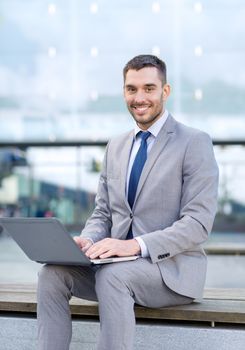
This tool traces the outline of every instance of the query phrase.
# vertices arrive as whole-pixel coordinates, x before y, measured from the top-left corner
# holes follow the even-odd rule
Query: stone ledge
[[[245,289],[216,289],[205,289],[204,298],[201,303],[196,301],[189,305],[152,309],[139,306],[135,306],[136,319],[159,320],[197,321],[202,322],[238,324],[245,325]],[[34,285],[0,285],[0,312],[17,313],[36,313],[36,293]],[[72,316],[78,316],[85,317],[89,316],[98,317],[98,303],[73,297],[70,303]]]

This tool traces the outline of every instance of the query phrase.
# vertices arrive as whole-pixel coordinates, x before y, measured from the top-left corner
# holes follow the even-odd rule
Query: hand
[[[127,240],[123,240],[108,238],[107,238],[93,244],[87,251],[86,254],[90,259],[103,258],[107,258],[112,256],[116,256],[120,257],[136,255],[140,254],[141,251],[139,243],[135,239]]]
[[[92,241],[89,239],[83,238],[80,236],[76,236],[72,238],[74,239],[74,240],[79,247],[83,252],[86,252],[89,248],[90,247],[93,245]]]

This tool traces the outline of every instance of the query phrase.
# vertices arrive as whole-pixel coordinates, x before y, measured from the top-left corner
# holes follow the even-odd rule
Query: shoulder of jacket
[[[198,137],[202,138],[206,138],[210,139],[210,135],[204,131],[201,130],[184,124],[178,121],[174,121],[176,122],[176,131],[183,134],[184,135],[190,139]]]
[[[117,145],[123,143],[133,134],[133,130],[126,132],[120,135],[114,137],[109,140],[108,145],[110,146]]]

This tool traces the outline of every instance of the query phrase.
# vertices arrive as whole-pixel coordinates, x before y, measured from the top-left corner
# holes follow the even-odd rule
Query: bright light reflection
[[[96,14],[98,11],[98,4],[96,3],[91,3],[90,7],[90,11],[92,14]]]
[[[155,13],[159,13],[160,11],[160,3],[158,2],[153,2],[152,5],[152,12]]]
[[[194,95],[195,99],[199,101],[202,100],[203,96],[203,91],[200,89],[196,89],[194,93]]]
[[[92,90],[90,93],[90,97],[92,101],[97,101],[99,96],[98,91],[96,90]]]
[[[54,134],[50,134],[48,137],[49,141],[51,142],[55,142],[56,140],[56,136]]]
[[[156,56],[160,56],[160,47],[159,46],[155,46],[153,47],[152,48],[152,54]]]
[[[49,4],[48,7],[48,12],[50,15],[54,15],[56,12],[56,5],[54,4]]]
[[[194,51],[195,55],[199,57],[202,56],[203,52],[203,50],[202,46],[199,45],[195,47]]]
[[[98,55],[98,48],[96,47],[92,47],[90,51],[91,56],[93,57],[97,57]]]
[[[196,2],[194,5],[194,9],[196,13],[200,14],[203,10],[203,7],[201,2]]]
[[[57,51],[55,47],[49,47],[48,52],[48,54],[50,58],[54,58],[57,54]]]

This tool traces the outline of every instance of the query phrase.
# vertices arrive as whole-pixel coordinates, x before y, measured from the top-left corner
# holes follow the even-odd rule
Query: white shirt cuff
[[[150,256],[149,251],[145,243],[142,238],[138,237],[134,237],[134,239],[136,239],[140,246],[141,250],[141,256],[144,258],[146,258]]]

